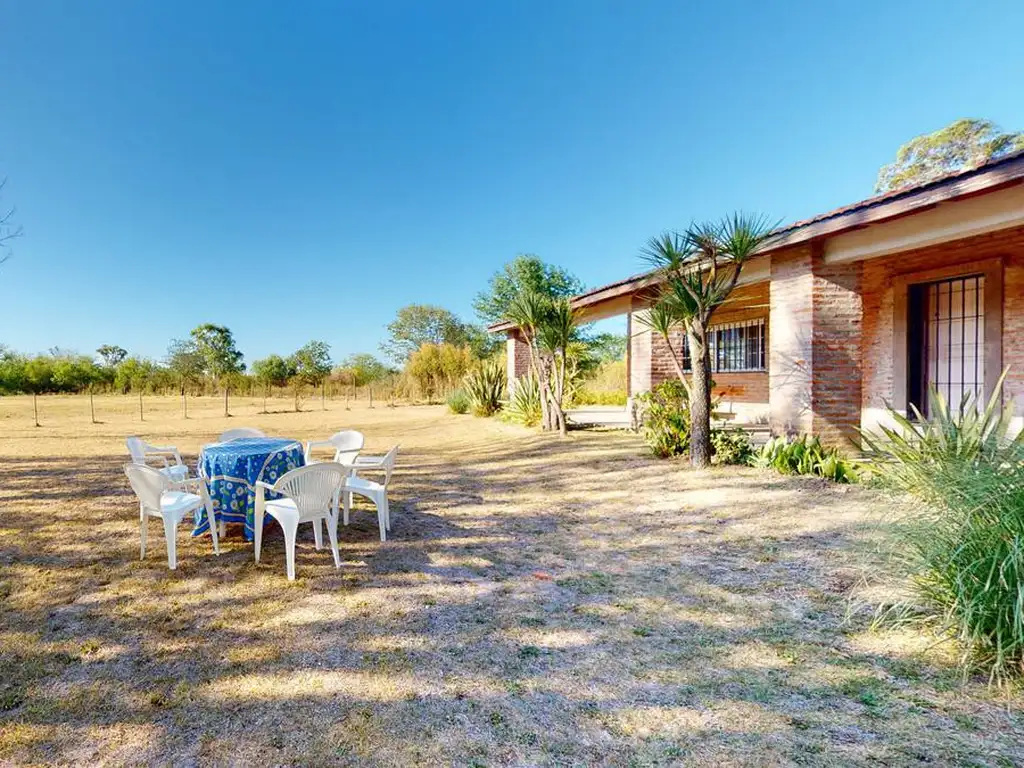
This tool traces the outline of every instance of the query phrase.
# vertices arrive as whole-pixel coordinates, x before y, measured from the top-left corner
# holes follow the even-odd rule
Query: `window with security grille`
[[[928,392],[934,387],[954,410],[969,396],[979,405],[984,397],[984,275],[972,275],[911,286],[908,296],[909,321],[908,325],[909,389],[910,400],[924,414],[929,415]]]
[[[758,319],[714,326],[709,331],[711,367],[712,372],[753,372],[765,370],[766,356],[765,318]],[[688,340],[684,335],[682,345],[682,362],[684,371],[691,371],[691,359]]]

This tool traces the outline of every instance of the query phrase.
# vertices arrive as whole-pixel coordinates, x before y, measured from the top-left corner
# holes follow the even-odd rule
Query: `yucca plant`
[[[506,374],[505,369],[500,360],[490,360],[481,362],[463,378],[463,388],[470,402],[474,416],[491,416],[500,409],[506,386]]]
[[[864,433],[865,442],[877,460],[876,472],[883,483],[918,497],[925,502],[895,519],[896,544],[893,555],[906,572],[917,599],[913,609],[938,622],[960,645],[964,669],[982,668],[999,685],[1024,672],[1024,435],[1011,436],[1012,409],[1002,406],[1001,381],[983,409],[975,398],[967,397],[953,410],[937,391],[930,394],[928,419],[914,409],[914,420],[891,411],[889,415],[897,427],[880,427],[877,432]],[[885,615],[898,615],[906,604],[896,606]]]
[[[507,420],[526,426],[534,426],[540,423],[542,417],[540,389],[536,377],[528,375],[517,379],[510,392],[510,396],[503,412]]]

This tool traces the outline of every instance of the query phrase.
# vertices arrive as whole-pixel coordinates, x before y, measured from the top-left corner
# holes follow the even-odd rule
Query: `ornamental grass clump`
[[[500,409],[506,386],[506,372],[501,360],[488,360],[479,364],[464,377],[463,388],[470,402],[474,416],[491,416]]]
[[[1021,434],[1011,438],[1012,410],[1002,407],[1001,383],[984,409],[972,398],[965,398],[958,409],[951,409],[939,393],[931,392],[928,419],[914,408],[912,420],[892,411],[889,415],[896,425],[863,436],[876,460],[878,478],[893,488],[914,495],[924,503],[897,518],[895,556],[905,570],[916,598],[915,605],[899,604],[879,618],[913,613],[938,622],[944,631],[959,643],[964,671],[980,669],[999,685],[1024,673],[1024,438]]]
[[[752,457],[750,461],[753,466],[766,469],[773,469],[783,474],[815,475],[839,483],[847,483],[856,482],[858,475],[856,465],[836,448],[823,446],[817,437],[802,435],[795,438],[780,436],[771,439],[760,448]]]
[[[504,419],[524,426],[531,427],[540,424],[542,418],[541,397],[540,390],[537,379],[532,374],[517,379],[511,388],[509,400],[503,411]]]
[[[461,389],[457,389],[450,394],[447,400],[448,407],[451,413],[456,414],[467,414],[471,406],[471,401],[467,394]]]

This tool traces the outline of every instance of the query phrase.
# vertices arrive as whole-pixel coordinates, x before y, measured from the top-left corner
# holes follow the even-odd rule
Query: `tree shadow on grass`
[[[950,671],[898,651],[866,650],[861,623],[845,623],[845,594],[833,586],[861,532],[849,509],[871,494],[748,471],[696,473],[642,456],[636,439],[597,435],[563,441],[546,438],[405,452],[391,490],[393,533],[382,546],[372,509],[362,504],[340,533],[343,568],[335,569],[328,550],[315,551],[308,525],[299,537],[297,581],[286,582],[281,534],[271,526],[262,563],[254,564],[251,545],[232,536],[216,558],[206,537],[179,540],[180,569],[168,572],[158,530],[146,561],[139,562],[135,505],[116,456],[0,462],[0,550],[4,646],[0,653],[0,759],[52,762],[115,762],[603,764],[705,762],[897,763],[959,756],[983,738],[987,754],[1013,763],[1020,757],[1020,719],[994,715],[998,706],[943,691]],[[65,495],[33,495],[32,487],[55,478]],[[979,730],[950,719],[975,716]]]

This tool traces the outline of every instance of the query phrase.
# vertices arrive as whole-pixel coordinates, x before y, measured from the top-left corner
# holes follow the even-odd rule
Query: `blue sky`
[[[330,342],[335,357],[376,348],[397,308],[412,302],[440,304],[471,320],[471,300],[493,272],[519,252],[533,252],[596,285],[642,270],[637,251],[653,233],[742,208],[790,221],[867,197],[878,169],[903,141],[964,116],[991,118],[1008,130],[1024,130],[1023,4],[915,2],[790,4],[506,0],[502,2],[234,2],[60,2],[5,3],[0,31],[0,175],[9,178],[4,203],[16,205],[25,234],[0,272],[0,342],[28,352],[58,346],[88,352],[107,342],[159,359],[169,342],[203,321],[231,326],[248,362],[271,352],[288,353],[312,338]]]

